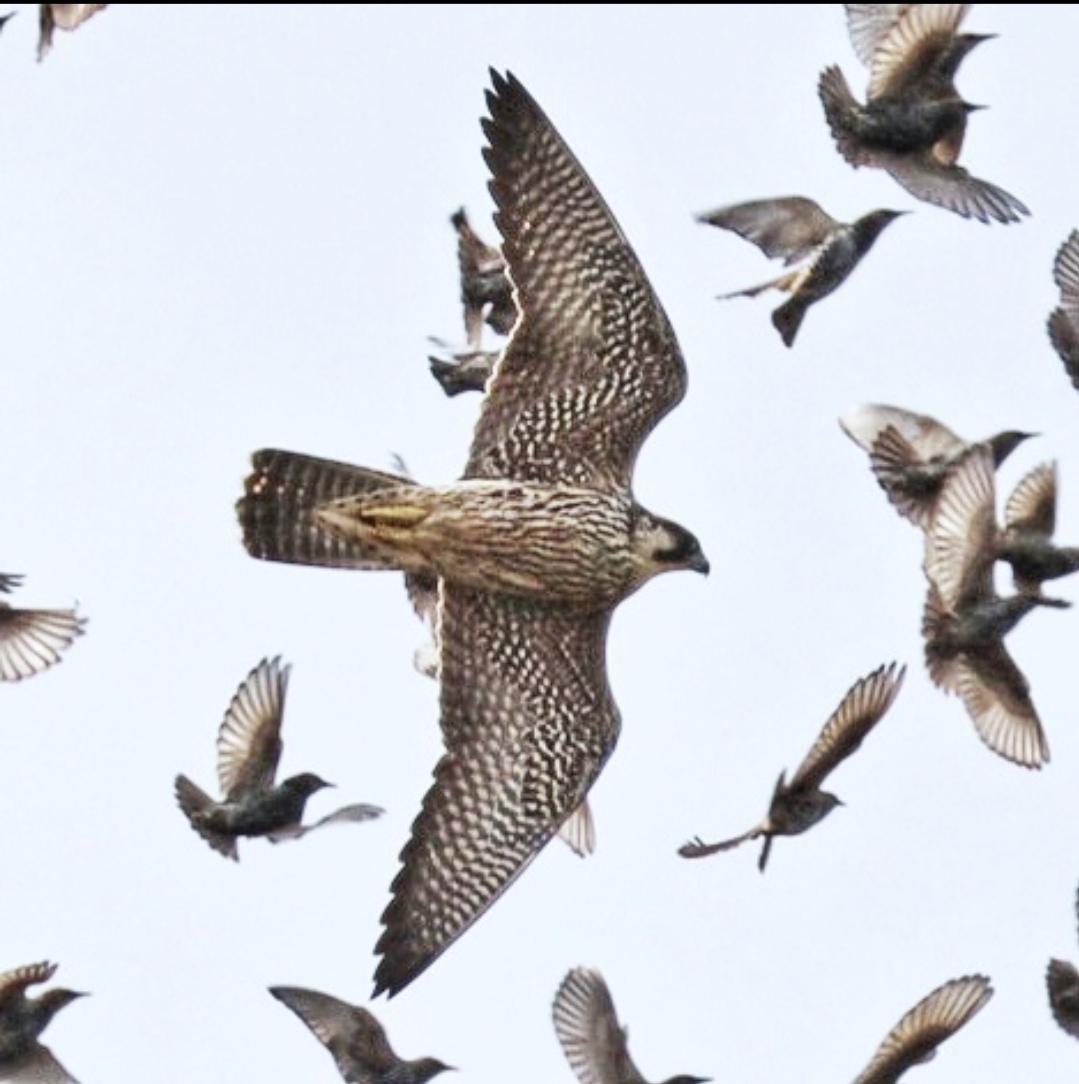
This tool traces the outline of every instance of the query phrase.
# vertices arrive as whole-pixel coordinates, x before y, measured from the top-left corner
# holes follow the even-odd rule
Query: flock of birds
[[[649,433],[685,394],[686,371],[676,335],[637,258],[602,197],[542,109],[515,76],[492,71],[483,132],[501,246],[482,242],[462,209],[455,211],[465,348],[430,358],[431,371],[448,396],[475,390],[483,397],[468,460],[457,483],[428,487],[410,477],[277,449],[257,450],[236,510],[247,552],[261,560],[347,569],[397,569],[433,640],[416,665],[438,681],[444,751],[403,852],[378,939],[374,994],[394,996],[414,981],[481,917],[557,834],[582,854],[594,846],[587,795],[617,743],[621,719],[606,677],[605,642],[614,608],[653,576],[676,569],[708,573],[708,561],[691,531],[638,505],[631,490],[635,457]],[[1004,646],[1005,636],[1029,611],[1070,605],[1043,593],[1045,582],[1079,571],[1079,549],[1054,542],[1057,467],[1040,463],[1011,492],[998,524],[994,471],[1032,433],[1008,432],[966,441],[934,418],[872,402],[839,419],[896,511],[922,532],[927,590],[922,627],[928,675],[944,691],[958,696],[986,747],[1016,765],[1036,770],[1049,761],[1049,745],[1024,675]],[[866,102],[858,103],[837,66],[822,72],[818,91],[836,147],[850,165],[884,169],[914,197],[979,222],[1015,223],[1028,211],[1018,199],[958,165],[972,107],[953,82],[963,58],[987,37],[959,31],[971,5],[847,4],[850,37],[870,76]],[[384,811],[361,802],[305,825],[306,800],[330,784],[310,771],[277,782],[289,665],[265,658],[240,685],[217,732],[219,800],[181,774],[175,780],[176,801],[195,832],[217,853],[237,861],[240,838],[293,839],[327,824],[368,821]],[[803,196],[728,205],[697,217],[737,234],[795,268],[740,295],[778,289],[790,296],[771,316],[785,344],[791,347],[808,309],[840,286],[900,211],[878,210],[846,225]],[[805,833],[841,802],[822,784],[882,720],[902,689],[906,668],[893,662],[854,682],[789,780],[781,772],[765,816],[750,830],[716,843],[687,842],[678,853],[696,859],[763,838],[758,867],[765,869],[774,837]],[[436,1058],[399,1059],[370,1011],[311,989],[275,985],[269,992],[308,1025],[352,1084],[420,1084],[450,1067]],[[555,993],[551,1018],[567,1059],[582,1084],[644,1084],[602,974],[573,967]],[[0,973],[0,1080],[65,1084],[75,1080],[38,1039],[56,1012],[82,995],[56,986],[33,998],[26,991],[51,980],[57,965],[43,962]],[[946,982],[918,1002],[891,1030],[854,1084],[888,1084],[925,1059],[987,1004],[994,991],[987,976],[969,975]],[[0,681],[27,680],[59,662],[87,625],[74,609],[20,609],[0,601]],[[1079,390],[1079,229],[1062,244],[1053,268],[1061,303],[1049,318],[1049,338]],[[1046,971],[1051,1012],[1062,1029],[1079,1039],[1079,971],[1055,958]],[[41,5],[41,57],[55,28],[72,29],[105,5]],[[1015,593],[1001,596],[993,583],[998,561],[1011,565]],[[22,576],[1,575],[0,593],[20,587]],[[707,1078],[682,1075],[668,1084],[697,1084]],[[484,348],[485,327],[505,341]]]

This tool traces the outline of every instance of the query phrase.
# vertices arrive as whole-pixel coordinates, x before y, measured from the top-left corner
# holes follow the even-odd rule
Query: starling
[[[1016,590],[1021,593],[1040,593],[1042,582],[1069,575],[1079,570],[1079,547],[1061,547],[1054,544],[1052,538],[1055,528],[1057,484],[1056,462],[1041,463],[1023,477],[1010,496],[1005,507],[1005,522],[994,543],[996,557],[1011,565]]]
[[[268,991],[298,1016],[330,1052],[343,1079],[350,1084],[422,1084],[437,1075],[452,1068],[436,1058],[402,1059],[395,1054],[379,1021],[367,1009],[349,1004],[329,995],[305,988],[286,986],[272,986]]]
[[[87,619],[78,617],[75,609],[64,610],[20,609],[0,600],[0,681],[16,681],[35,675],[59,662],[62,654],[85,629]],[[0,574],[0,593],[8,593],[21,585],[22,575]]]
[[[1070,1035],[1079,1039],[1079,971],[1072,963],[1052,958],[1047,966],[1046,981],[1051,1013],[1059,1026]],[[1079,895],[1076,897],[1076,912],[1079,916]]]
[[[599,971],[580,967],[570,970],[560,985],[553,1003],[552,1013],[555,1031],[566,1056],[581,1084],[648,1084],[631,1058],[627,1043],[628,1031],[620,1025],[608,986]],[[681,1074],[670,1078],[663,1084],[703,1084],[710,1079]]]
[[[1050,759],[1048,744],[1030,694],[1028,682],[1004,647],[1004,636],[1036,605],[1066,608],[1069,603],[1029,592],[1003,598],[996,593],[993,580],[998,532],[996,520],[993,455],[985,444],[973,447],[953,469],[941,490],[927,535],[924,567],[929,584],[922,625],[927,668],[934,685],[959,695],[983,742],[999,755],[1023,767],[1038,768]]]
[[[958,1031],[987,1003],[993,993],[989,978],[974,974],[946,982],[924,998],[905,1014],[883,1041],[867,1067],[855,1080],[853,1084],[895,1084],[909,1069],[934,1057],[938,1046]]]
[[[479,352],[484,322],[502,336],[509,335],[517,316],[516,304],[513,299],[512,285],[506,273],[506,262],[499,248],[487,244],[480,239],[469,222],[464,208],[459,208],[451,217],[451,223],[457,232],[461,298],[463,308],[467,347],[472,351]]]
[[[788,293],[791,297],[772,312],[772,321],[785,344],[790,348],[810,306],[832,293],[847,279],[887,226],[905,211],[875,210],[849,224],[836,221],[811,199],[797,196],[742,202],[697,215],[698,221],[732,231],[756,245],[770,258],[782,259],[786,265],[805,260],[799,267],[765,283],[737,292],[721,295],[721,299],[739,296],[753,297],[772,288]]]
[[[38,61],[40,62],[51,49],[54,29],[70,31],[77,28],[97,12],[106,8],[109,4],[40,4],[39,8],[40,14],[40,33],[38,49]]]
[[[767,815],[757,826],[739,836],[718,843],[706,844],[697,838],[681,847],[678,853],[687,858],[699,858],[730,849],[748,840],[765,837],[758,864],[761,872],[765,870],[774,836],[801,834],[819,822],[842,802],[833,794],[821,789],[824,780],[844,760],[854,752],[887,711],[899,693],[906,670],[893,664],[882,666],[852,686],[824,726],[806,757],[788,783],[783,772],[778,779]]]
[[[258,451],[237,510],[249,554],[266,559],[355,568],[390,568],[439,577],[438,636],[441,727],[446,750],[405,847],[378,943],[375,993],[396,994],[416,978],[498,900],[583,801],[615,746],[621,721],[606,675],[606,635],[616,605],[657,573],[682,569],[707,572],[705,555],[691,532],[640,507],[630,486],[637,452],[653,428],[684,396],[687,370],[674,331],[637,258],[597,190],[542,110],[515,77],[491,72],[485,152],[507,265],[522,312],[483,399],[462,481],[445,487],[423,487],[406,478],[279,451]]]
[[[24,1084],[76,1084],[75,1078],[68,1073],[47,1047],[37,1040],[58,1012],[71,1002],[86,994],[61,988],[49,989],[37,998],[27,997],[26,991],[29,986],[47,982],[57,970],[57,964],[42,962],[16,968],[0,974],[0,1080]]]
[[[483,392],[501,351],[495,350],[470,349],[460,352],[450,353],[448,357],[428,356],[431,372],[447,396],[452,397],[467,391]]]
[[[946,426],[929,416],[882,404],[863,404],[840,417],[839,423],[844,432],[869,454],[871,467],[878,482],[898,512],[924,531],[929,526],[934,506],[945,478],[954,465],[972,445],[959,437]],[[1036,434],[1008,429],[983,440],[991,450],[994,466],[998,467],[1018,445]]]
[[[1074,229],[1057,253],[1054,263],[1054,280],[1060,291],[1061,303],[1049,317],[1048,330],[1051,342],[1059,356],[1074,387],[1079,391],[1079,231]]]
[[[175,780],[176,799],[196,832],[217,852],[238,862],[238,837],[264,837],[273,842],[297,838],[328,823],[357,822],[375,818],[384,811],[378,807],[364,804],[348,805],[307,826],[301,823],[308,798],[319,790],[332,786],[313,773],[302,773],[275,785],[275,777],[283,746],[280,733],[290,667],[277,658],[262,661],[239,686],[221,724],[218,739],[218,778],[224,800],[216,802],[181,773]]]
[[[960,34],[958,29],[970,5],[911,4],[907,5],[847,5],[848,27],[856,53],[869,69],[870,78],[865,105],[857,103],[841,70],[831,65],[820,76],[818,89],[830,131],[842,156],[854,167],[883,168],[914,197],[981,222],[1016,222],[1029,210],[1017,199],[993,184],[974,178],[958,162],[970,113],[979,108],[961,99],[953,80],[960,63],[976,45],[993,35]]]

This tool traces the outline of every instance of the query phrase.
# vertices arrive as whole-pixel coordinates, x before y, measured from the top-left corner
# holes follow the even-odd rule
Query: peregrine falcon
[[[0,1080],[21,1082],[41,1082],[45,1084],[76,1084],[76,1080],[38,1039],[58,1011],[85,994],[62,988],[52,988],[36,998],[26,997],[27,987],[49,981],[58,967],[55,963],[42,962],[16,968],[0,974]]]
[[[800,261],[805,261],[793,270],[759,285],[719,296],[724,299],[740,296],[753,297],[772,288],[789,293],[789,299],[773,311],[772,321],[786,346],[791,347],[809,307],[835,291],[849,276],[888,225],[905,212],[880,209],[870,212],[850,224],[836,221],[814,201],[806,197],[790,196],[735,204],[697,215],[698,221],[732,231],[757,246],[770,258],[782,258],[787,265]]]
[[[1074,387],[1079,391],[1079,230],[1073,230],[1057,252],[1054,262],[1054,280],[1060,291],[1060,304],[1049,317],[1048,330],[1051,342],[1064,365],[1066,372]]]
[[[218,738],[218,776],[224,799],[217,803],[182,773],[175,778],[176,800],[195,831],[217,852],[238,862],[237,840],[241,837],[264,837],[273,842],[297,838],[325,824],[370,820],[383,814],[382,808],[364,804],[347,805],[309,825],[301,824],[307,801],[316,792],[332,785],[313,773],[303,773],[274,784],[283,745],[280,734],[290,667],[277,658],[263,661],[242,682],[232,700],[221,725]]]
[[[1075,1038],[1079,1039],[1079,970],[1070,962],[1051,958],[1046,971],[1046,982],[1050,1008],[1053,1018],[1064,1031]],[[1076,912],[1079,916],[1079,894],[1076,896]]]
[[[100,10],[106,8],[109,4],[40,4],[40,33],[38,49],[38,61],[42,61],[52,47],[52,37],[56,28],[69,31],[74,30]]]
[[[78,617],[75,609],[53,610],[16,608],[0,599],[0,681],[16,681],[30,677],[58,663],[62,654],[85,629],[87,619]],[[0,574],[0,593],[7,593],[21,585],[22,575]]]
[[[508,268],[521,316],[489,382],[461,482],[429,488],[402,477],[279,451],[259,451],[237,507],[246,549],[257,558],[352,568],[390,568],[439,577],[438,637],[441,723],[445,749],[406,846],[383,919],[374,992],[396,994],[416,978],[500,898],[586,797],[616,744],[621,719],[606,677],[606,638],[615,606],[657,573],[680,569],[709,570],[700,544],[687,529],[644,510],[633,497],[631,482],[636,455],[653,427],[684,397],[687,370],[674,331],[635,254],[596,188],[537,103],[515,77],[491,72],[485,154]]]
[[[290,986],[269,986],[270,994],[295,1013],[330,1052],[343,1079],[350,1084],[422,1084],[452,1067],[435,1058],[402,1059],[395,1054],[379,1021],[367,1010],[314,990]]]
[[[965,56],[988,36],[957,33],[969,5],[915,4],[907,5],[848,5],[848,24],[855,50],[871,72],[865,105],[857,103],[841,70],[833,64],[820,75],[818,90],[829,128],[838,149],[848,164],[884,169],[915,198],[982,222],[1014,223],[1029,212],[1022,202],[999,187],[971,176],[958,162],[970,113],[980,108],[963,100],[954,86],[954,75]]]
[[[678,853],[687,858],[697,858],[728,850],[748,840],[765,837],[758,864],[759,868],[764,873],[774,836],[801,834],[818,823],[841,802],[836,796],[820,787],[827,776],[858,748],[864,739],[882,718],[898,695],[905,675],[905,668],[893,664],[879,668],[853,685],[825,724],[809,752],[789,782],[782,772],[776,785],[767,816],[756,826],[738,837],[707,845],[697,838],[681,847]]]
[[[557,990],[552,1008],[553,1023],[557,1036],[569,1063],[581,1084],[648,1084],[636,1066],[628,1050],[628,1032],[619,1022],[611,994],[602,974],[598,970],[576,967],[567,974]],[[709,1079],[682,1074],[670,1078],[663,1084],[704,1084]]]
[[[907,1070],[935,1056],[937,1047],[965,1025],[991,998],[993,991],[989,978],[981,975],[971,975],[946,982],[924,998],[905,1014],[880,1045],[869,1064],[855,1080],[853,1084],[895,1084]]]

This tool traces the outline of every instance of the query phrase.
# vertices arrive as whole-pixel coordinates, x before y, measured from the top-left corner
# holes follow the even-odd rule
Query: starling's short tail
[[[354,497],[390,487],[409,487],[415,484],[408,478],[333,461],[269,448],[252,456],[253,469],[245,483],[245,494],[236,505],[246,550],[254,557],[289,563],[344,568],[387,567],[379,562],[373,562],[365,548],[331,531],[314,515],[320,506],[341,498]]]
[[[175,793],[179,806],[187,817],[193,829],[217,852],[238,862],[238,849],[235,839],[209,829],[201,822],[200,814],[215,804],[212,798],[184,775],[178,774],[175,780]]]
[[[819,78],[818,91],[828,125],[838,150],[849,164],[856,167],[867,164],[868,159],[852,135],[851,129],[852,119],[860,107],[855,99],[841,70],[834,65],[825,69]]]
[[[807,311],[807,305],[802,297],[796,294],[772,312],[772,321],[786,346],[791,347]]]

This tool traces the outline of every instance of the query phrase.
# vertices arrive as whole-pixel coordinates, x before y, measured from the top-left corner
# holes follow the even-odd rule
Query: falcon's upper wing
[[[497,208],[496,220],[521,316],[489,382],[464,474],[466,478],[500,477],[591,485],[607,491],[628,491],[636,453],[654,426],[682,398],[687,381],[684,360],[669,321],[629,243],[585,171],[530,94],[513,76],[491,72],[494,89],[487,94],[490,117],[482,122],[489,144],[483,153],[493,176],[489,186]]]
[[[605,645],[609,613],[581,616],[536,603],[444,584],[441,623],[441,718],[446,749],[401,857],[402,866],[392,885],[393,898],[383,914],[375,992],[399,993],[472,925],[515,880],[583,800],[616,743],[620,721],[605,675]]]

